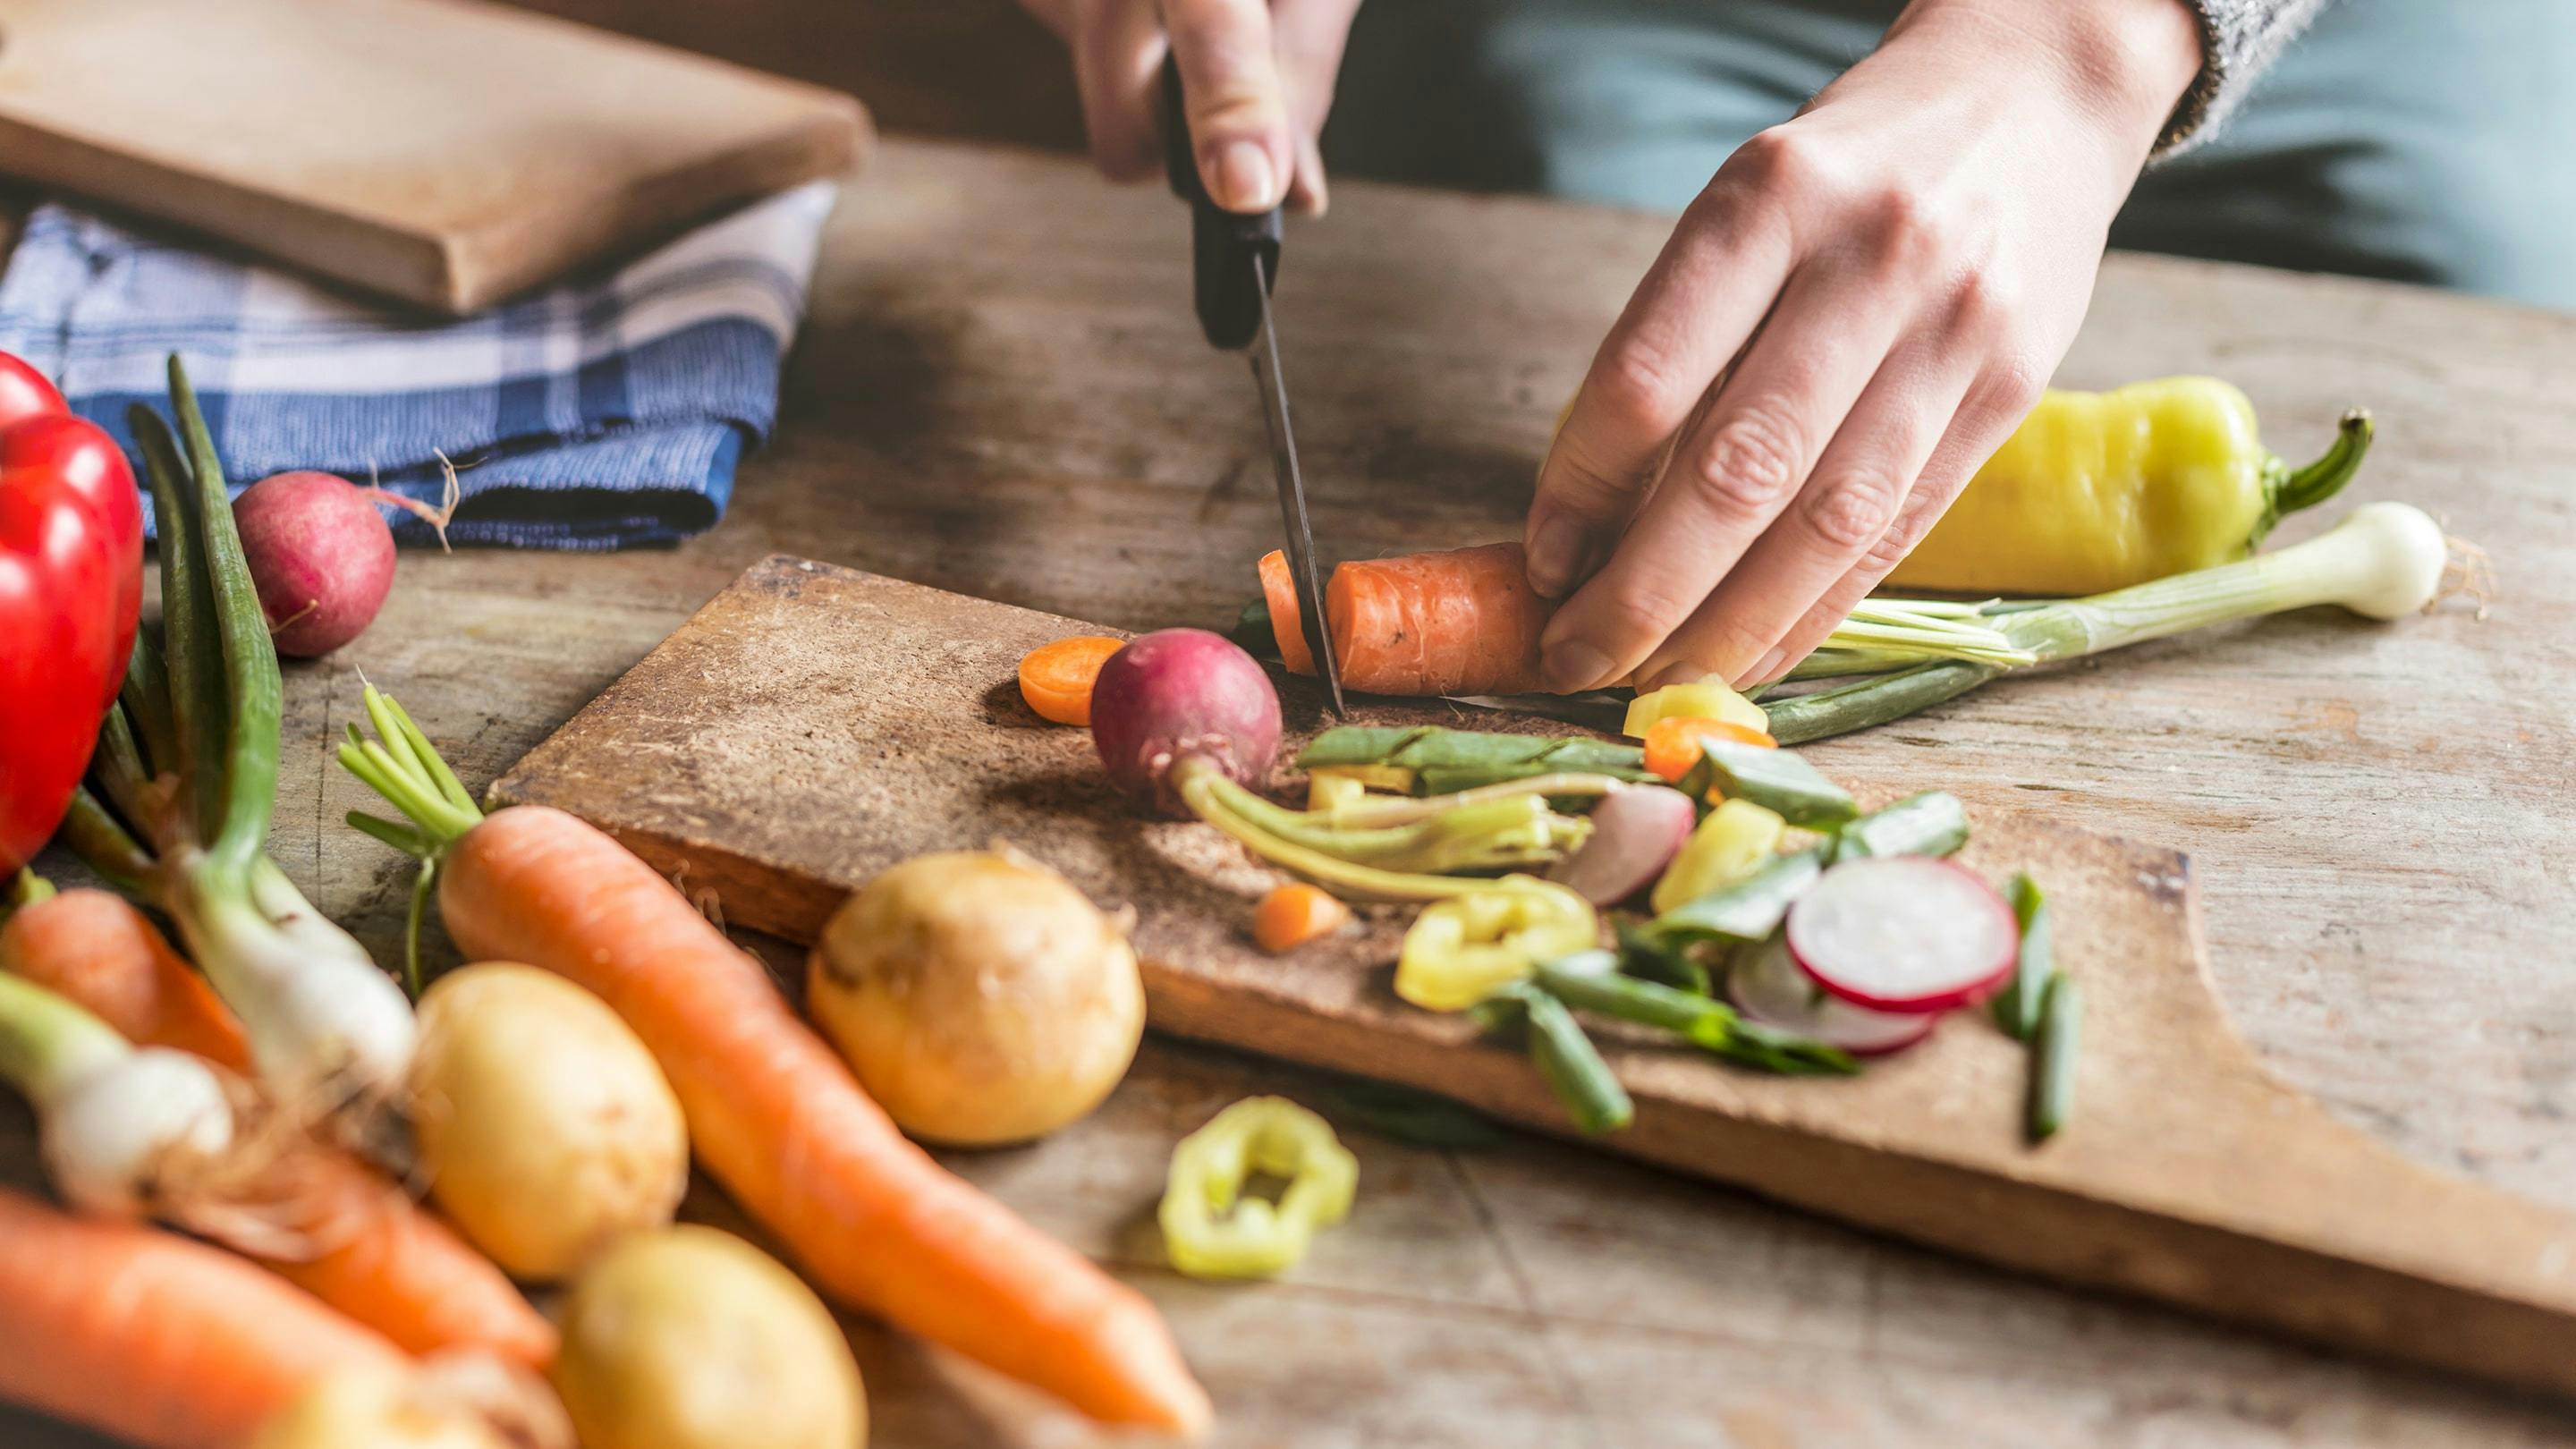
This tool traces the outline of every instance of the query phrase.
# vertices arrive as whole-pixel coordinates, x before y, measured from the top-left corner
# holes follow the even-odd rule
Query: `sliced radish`
[[[1664,786],[1631,786],[1607,795],[1590,814],[1594,832],[1574,855],[1559,863],[1548,878],[1570,887],[1598,907],[1613,906],[1632,897],[1657,879],[1691,836],[1696,820],[1696,809],[1688,796]]]
[[[1899,856],[1855,859],[1834,865],[1790,908],[1784,935],[1792,958],[1819,986],[1848,1002],[1882,1012],[1934,1013],[1974,1000],[1995,988],[2014,969],[2018,937],[2015,915],[2000,894],[1975,873],[1944,858]]]
[[[1792,959],[1785,943],[1778,938],[1740,951],[1728,980],[1728,993],[1748,1020],[1820,1041],[1856,1055],[1879,1055],[1900,1050],[1928,1036],[1940,1018],[1938,1013],[1887,1013],[1856,1006],[1821,989]]]

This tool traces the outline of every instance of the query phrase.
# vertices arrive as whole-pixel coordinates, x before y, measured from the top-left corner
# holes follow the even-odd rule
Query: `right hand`
[[[1160,174],[1162,152],[1155,119],[1161,67],[1167,52],[1177,58],[1198,169],[1211,198],[1230,212],[1258,213],[1284,203],[1309,215],[1323,212],[1327,192],[1318,143],[1347,36],[1360,0],[1022,0],[1023,5],[1065,39],[1072,53],[1093,160],[1114,180],[1133,181]]]

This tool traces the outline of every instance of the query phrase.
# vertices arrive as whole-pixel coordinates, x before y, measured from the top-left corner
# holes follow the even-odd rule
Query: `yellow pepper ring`
[[[1399,998],[1436,1012],[1465,1010],[1503,987],[1531,976],[1539,964],[1595,947],[1599,940],[1597,917],[1590,903],[1568,887],[1525,876],[1511,876],[1481,889],[1427,906],[1405,935],[1394,984]]]
[[[1196,1277],[1266,1277],[1287,1269],[1305,1256],[1315,1230],[1343,1221],[1354,1203],[1358,1163],[1321,1117],[1281,1097],[1253,1097],[1233,1104],[1175,1146],[1158,1215],[1170,1260],[1178,1270]],[[1256,1173],[1286,1180],[1288,1185],[1276,1204],[1242,1195],[1247,1180]]]

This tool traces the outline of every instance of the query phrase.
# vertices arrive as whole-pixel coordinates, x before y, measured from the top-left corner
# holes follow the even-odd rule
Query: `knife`
[[[1347,714],[1337,662],[1323,615],[1321,580],[1279,356],[1270,296],[1279,265],[1283,232],[1280,210],[1253,215],[1233,213],[1217,207],[1201,181],[1187,124],[1178,67],[1167,58],[1161,85],[1161,124],[1167,175],[1172,191],[1190,204],[1192,215],[1194,305],[1207,341],[1221,350],[1246,349],[1264,413],[1285,537],[1285,549],[1302,629],[1335,717]]]

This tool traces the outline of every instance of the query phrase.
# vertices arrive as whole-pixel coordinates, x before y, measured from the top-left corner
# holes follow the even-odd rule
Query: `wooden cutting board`
[[[2576,1217],[2412,1163],[2266,1077],[2227,1023],[2205,965],[2192,867],[2185,856],[2022,815],[1980,817],[1964,860],[1992,875],[2028,868],[2052,893],[2060,960],[2086,983],[2087,1015],[2074,1123],[2040,1149],[2021,1141],[2025,1054],[1974,1014],[1953,1015],[1926,1044],[1847,1080],[1775,1079],[1605,1026],[1604,1047],[1639,1104],[1634,1126],[1600,1145],[1975,1257],[2526,1386],[2576,1394]],[[1276,877],[1205,826],[1142,820],[1103,783],[1086,733],[1040,722],[1017,697],[1015,662],[1037,643],[1096,626],[780,555],[759,563],[493,787],[497,801],[559,806],[607,829],[734,923],[808,941],[846,890],[902,857],[1006,839],[1048,860],[1103,904],[1132,906],[1156,1028],[1427,1089],[1546,1132],[1567,1132],[1562,1112],[1521,1055],[1476,1042],[1464,1021],[1408,1008],[1389,991],[1400,914],[1379,914],[1359,934],[1282,958],[1259,953],[1245,934],[1251,902]],[[1312,690],[1286,682],[1291,746],[1323,722]],[[1369,706],[1360,723],[1441,722],[1448,707]],[[1513,719],[1478,713],[1460,723],[1511,729]],[[1712,1243],[1706,1271],[1723,1271],[1725,1245]]]
[[[187,226],[367,290],[450,312],[468,312],[762,194],[850,167],[870,134],[859,103],[834,92],[502,6],[443,0],[0,0],[0,172]]]

